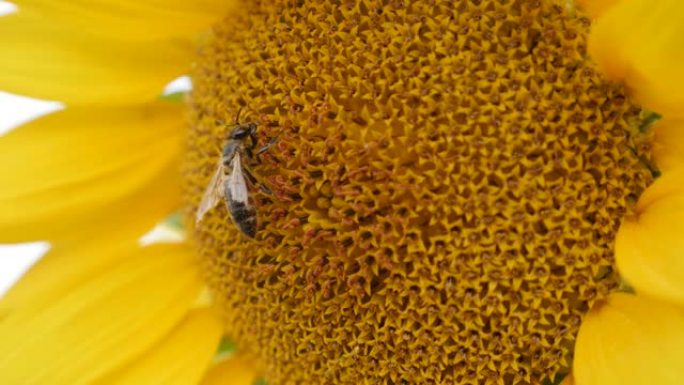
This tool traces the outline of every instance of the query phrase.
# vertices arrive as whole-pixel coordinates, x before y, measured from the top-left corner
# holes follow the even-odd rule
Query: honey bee
[[[206,213],[218,205],[220,201],[224,201],[235,225],[241,232],[251,238],[255,238],[257,226],[256,210],[249,204],[249,193],[247,185],[247,180],[251,184],[258,187],[267,194],[271,194],[271,191],[257,180],[249,169],[247,163],[251,161],[254,155],[258,156],[269,149],[275,142],[276,137],[254,154],[253,151],[257,142],[256,136],[257,124],[252,122],[242,124],[236,123],[230,132],[223,147],[223,151],[215,172],[209,184],[205,190],[203,196],[196,213],[196,224],[199,224]]]

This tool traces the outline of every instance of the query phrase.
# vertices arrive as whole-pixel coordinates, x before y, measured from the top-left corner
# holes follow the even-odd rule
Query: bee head
[[[229,139],[236,140],[241,140],[249,136],[253,135],[256,131],[257,127],[257,123],[244,123],[246,124],[241,124],[234,128],[229,135]]]

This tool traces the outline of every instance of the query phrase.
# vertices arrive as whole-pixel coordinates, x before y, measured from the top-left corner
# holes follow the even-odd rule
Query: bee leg
[[[243,172],[247,179],[250,184],[256,187],[257,187],[263,192],[268,195],[273,195],[272,191],[264,184],[258,181],[257,179],[251,172],[248,168],[244,167],[243,168]]]
[[[252,152],[257,145],[257,140],[258,140],[256,136],[256,131],[252,131],[249,135],[250,140],[250,144],[247,146],[245,146],[245,148],[250,156],[251,157]]]
[[[239,120],[241,112],[243,108],[244,107],[240,106],[236,114],[235,120],[235,124],[238,125],[239,125]]]
[[[252,147],[249,147],[245,146],[244,149],[244,151],[246,155],[247,160],[252,161],[254,160],[253,152],[252,151]],[[252,163],[251,161],[250,163]]]
[[[258,156],[267,151],[274,145],[278,142],[279,138],[279,136],[275,136],[271,138],[267,144],[257,150],[255,155]]]
[[[272,146],[276,144],[279,138],[280,137],[276,136],[271,138],[268,143],[257,150],[253,153],[254,146],[249,147],[245,147],[245,151],[249,160],[250,165],[253,166],[261,164],[261,158],[258,156],[268,151]]]

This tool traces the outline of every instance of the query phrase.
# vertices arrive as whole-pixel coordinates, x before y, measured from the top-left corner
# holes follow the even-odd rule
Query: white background
[[[49,102],[20,96],[0,91],[0,138],[18,126],[28,121],[64,108],[62,104],[57,102]],[[0,298],[8,288],[34,263],[49,249],[49,244],[45,242],[35,242],[26,244],[4,245],[0,243]],[[176,242],[183,240],[183,234],[165,227],[157,227],[148,233],[140,239],[141,246],[158,241]],[[163,91],[163,94],[190,91],[192,84],[188,76],[181,76],[168,84]],[[3,184],[0,180],[0,189]]]
[[[49,244],[42,242],[17,245],[0,245],[0,296],[36,261],[48,250]],[[60,108],[60,103],[45,103],[0,92],[0,137],[14,127],[37,116],[53,111]],[[15,11],[16,7],[6,1],[0,1],[0,16]],[[0,181],[1,186],[4,181]]]
[[[41,256],[48,250],[49,246],[46,242],[35,242],[35,243],[16,245],[0,245],[0,296]],[[13,128],[36,117],[61,109],[61,103],[40,101],[33,99],[21,97],[0,91],[0,138]],[[4,181],[0,181],[1,186]],[[0,12],[2,8],[0,3]],[[6,167],[11,165],[2,165]]]
[[[5,92],[0,90],[0,139],[11,130],[30,120],[61,109],[64,107],[61,103],[34,99]],[[18,278],[49,249],[49,244],[45,242],[36,242],[27,244],[11,245],[0,244],[0,298]],[[141,244],[146,244],[162,239],[169,241],[178,241],[182,240],[182,235],[176,232],[170,232],[163,229],[155,229],[141,239]],[[181,76],[168,84],[162,92],[164,94],[189,91],[192,87],[189,77]],[[0,0],[0,17],[7,14],[17,11],[17,7],[6,1]],[[0,181],[0,187],[4,181]]]

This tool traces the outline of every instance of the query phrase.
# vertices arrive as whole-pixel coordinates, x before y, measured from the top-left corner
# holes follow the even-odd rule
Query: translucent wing
[[[206,213],[218,205],[223,198],[224,178],[225,178],[224,167],[220,159],[219,163],[213,176],[209,184],[205,190],[203,196],[196,213],[196,225],[200,222]]]
[[[240,154],[236,154],[232,161],[233,169],[229,177],[225,187],[227,190],[230,201],[248,206],[248,191],[242,169]]]

